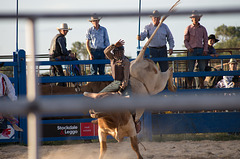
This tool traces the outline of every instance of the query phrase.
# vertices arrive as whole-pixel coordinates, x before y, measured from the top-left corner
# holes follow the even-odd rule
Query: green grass
[[[240,135],[235,134],[221,133],[198,133],[196,134],[169,134],[157,135],[153,136],[153,141],[159,142],[170,141],[175,141],[190,140],[195,141],[206,140],[221,141],[236,140],[240,140]]]

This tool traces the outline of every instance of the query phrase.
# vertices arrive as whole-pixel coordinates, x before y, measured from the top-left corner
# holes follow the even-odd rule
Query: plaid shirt
[[[199,24],[196,28],[193,24],[191,24],[185,29],[184,34],[184,42],[185,46],[187,49],[194,48],[203,48],[204,50],[204,51],[208,52],[208,40],[207,31],[205,27]]]

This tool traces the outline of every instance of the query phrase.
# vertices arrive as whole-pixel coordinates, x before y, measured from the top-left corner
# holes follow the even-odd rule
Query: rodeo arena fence
[[[240,75],[240,71],[222,71],[200,72],[187,72],[180,69],[180,61],[207,59],[217,60],[223,67],[223,63],[231,58],[240,59],[240,55],[224,55],[216,57],[207,56],[195,57],[173,57],[157,59],[152,60],[169,61],[174,69],[174,78],[178,89],[176,93],[170,93],[165,90],[157,95],[150,97],[136,97],[127,99],[113,98],[99,101],[86,98],[81,95],[51,96],[38,96],[37,85],[41,83],[72,82],[105,81],[113,81],[112,77],[108,75],[99,75],[93,76],[89,75],[75,76],[60,76],[36,77],[36,66],[67,65],[78,64],[82,65],[97,64],[109,64],[109,60],[87,60],[58,62],[46,61],[36,61],[36,44],[35,23],[37,19],[62,18],[73,18],[90,17],[92,14],[19,14],[18,16],[11,14],[5,14],[1,13],[0,18],[5,19],[20,18],[27,19],[28,32],[27,39],[28,51],[26,55],[24,50],[19,50],[13,53],[11,62],[6,62],[0,57],[1,62],[5,62],[5,66],[12,66],[15,74],[10,79],[14,85],[17,94],[20,99],[15,103],[6,101],[0,103],[0,112],[13,114],[19,117],[20,126],[25,132],[12,132],[8,139],[0,139],[0,142],[17,142],[27,144],[29,148],[28,159],[39,159],[39,149],[40,141],[74,140],[89,139],[97,139],[97,127],[91,123],[92,118],[89,118],[87,113],[90,107],[106,110],[130,109],[143,108],[146,110],[142,118],[142,123],[143,129],[139,135],[151,140],[153,135],[165,134],[227,132],[240,132],[240,107],[239,88],[225,89],[182,89],[183,85],[179,85],[179,80],[184,77],[218,76],[229,75]],[[104,17],[124,17],[149,16],[151,12],[140,13],[130,13],[103,13],[98,15]],[[204,14],[235,14],[240,13],[240,9],[210,10],[200,11]],[[173,16],[190,15],[193,11],[182,11],[173,13],[159,12],[163,15],[170,14]],[[64,118],[67,116],[77,116],[80,118]],[[235,93],[231,96],[224,96],[225,93]],[[166,111],[171,111],[171,113],[163,113]],[[217,113],[212,111],[217,109]],[[47,119],[50,117],[59,117]],[[111,107],[114,103],[115,107]]]

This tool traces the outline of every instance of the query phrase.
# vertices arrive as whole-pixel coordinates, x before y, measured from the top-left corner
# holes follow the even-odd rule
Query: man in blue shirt
[[[93,26],[87,30],[86,37],[86,47],[89,54],[90,60],[103,59],[105,59],[104,49],[108,46],[110,45],[109,39],[107,31],[108,30],[104,27],[99,25],[100,18],[95,14],[96,15],[93,15],[89,21],[90,22],[91,22]],[[91,74],[93,75],[97,75],[98,70],[99,71],[99,75],[104,75],[105,73],[105,64],[92,64],[91,67]]]
[[[172,34],[170,30],[166,24],[162,23],[162,24],[153,38],[149,45],[150,57],[153,58],[168,57],[167,54],[167,49],[166,45],[168,41],[169,44],[169,54],[171,55],[173,52],[174,44],[174,40]],[[160,22],[160,19],[161,17],[158,11],[154,9],[153,14],[152,16],[151,14],[152,21],[153,22],[148,25],[146,25],[143,32],[141,32],[141,34],[137,36],[137,40],[141,40],[141,41],[145,40],[146,36],[149,39],[157,27]],[[162,72],[166,72],[168,68],[168,61],[158,61],[155,63],[159,63],[160,68]]]

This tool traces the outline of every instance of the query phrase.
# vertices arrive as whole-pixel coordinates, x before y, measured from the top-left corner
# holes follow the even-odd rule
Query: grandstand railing
[[[67,82],[78,82],[99,81],[111,81],[113,80],[111,76],[109,75],[84,75],[82,76],[67,76],[47,77],[43,77],[39,78],[39,82],[42,83],[46,83]],[[196,60],[200,60],[205,59],[205,60],[209,59],[213,59],[220,60],[219,64],[223,64],[223,60],[227,60],[231,58],[233,58],[240,59],[240,55],[222,55],[217,57],[205,56],[200,56],[182,57],[178,57],[158,58],[152,58],[153,61],[168,61],[172,62],[172,66],[174,67],[174,63],[178,61]],[[173,76],[174,78],[185,77],[194,77],[209,76],[240,75],[240,71],[236,71],[221,71],[201,72],[175,72],[174,70]],[[108,60],[82,60],[78,61],[59,61],[55,62],[49,61],[40,61],[35,64],[39,66],[48,65],[67,65],[78,64],[82,65],[95,64],[108,64],[111,62]],[[180,70],[178,69],[180,68],[173,69],[177,71]],[[129,60],[133,60],[135,59],[131,59]]]

